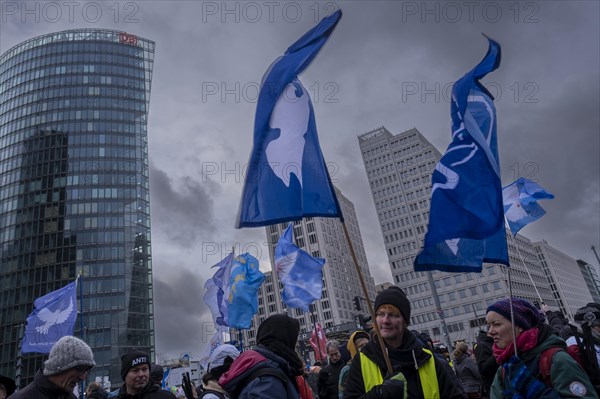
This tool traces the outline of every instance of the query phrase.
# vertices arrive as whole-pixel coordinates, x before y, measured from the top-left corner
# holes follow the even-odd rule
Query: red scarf
[[[535,327],[521,333],[516,340],[519,353],[526,352],[530,350],[536,346],[538,341],[539,329]],[[504,364],[514,353],[514,344],[512,343],[503,349],[497,347],[496,342],[493,345],[493,355],[495,358],[497,363],[500,365]]]

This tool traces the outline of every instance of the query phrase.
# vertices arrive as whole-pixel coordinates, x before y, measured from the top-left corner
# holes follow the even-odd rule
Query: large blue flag
[[[55,343],[64,336],[73,335],[75,322],[77,317],[77,302],[76,293],[77,279],[64,287],[38,298],[34,302],[34,309],[27,319],[27,324],[22,345],[22,353],[39,353],[48,354]]]
[[[212,278],[208,279],[205,284],[205,294],[203,298],[205,302],[211,311],[214,323],[223,326],[228,326],[228,309],[227,302],[222,299],[228,297],[229,282],[234,255],[233,251],[228,256],[212,267],[213,268],[218,267],[218,269],[215,273]]]
[[[263,226],[313,216],[342,218],[341,212],[319,144],[314,112],[308,91],[302,85],[298,77],[308,66],[328,39],[343,14],[339,10],[323,20],[288,48],[284,55],[275,60],[263,77],[255,114],[254,141],[241,200],[237,228]]]
[[[415,259],[414,267],[416,271],[437,270],[457,272],[480,272],[483,262],[502,263],[508,265],[508,255],[505,230],[496,129],[496,111],[492,96],[479,80],[499,66],[501,50],[499,44],[489,38],[489,48],[487,54],[480,63],[454,84],[452,92],[451,114],[452,120],[452,141],[436,167],[432,177],[431,204],[429,225],[423,248]]]
[[[505,217],[509,225],[511,231],[515,236],[519,230],[526,225],[542,217],[547,212],[536,202],[541,199],[553,199],[554,195],[548,192],[543,187],[532,181],[524,178],[520,178],[503,189],[503,198]]]
[[[297,247],[293,242],[293,224],[291,222],[280,238],[275,249],[275,266],[279,279],[284,284],[282,297],[283,301],[288,307],[295,308],[299,308],[305,311],[309,311],[309,305],[316,300],[321,298],[323,286],[322,281],[322,269],[325,263],[325,259],[313,257],[305,251]]]
[[[265,279],[264,275],[259,269],[259,263],[257,259],[246,253],[236,257],[232,266],[231,271],[229,294],[227,299],[228,311],[228,325],[233,328],[240,329],[246,329],[250,328],[252,319],[258,308],[258,289]]]

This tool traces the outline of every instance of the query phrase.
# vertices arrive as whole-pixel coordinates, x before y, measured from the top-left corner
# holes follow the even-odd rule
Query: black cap
[[[134,367],[143,364],[147,364],[150,368],[150,355],[144,351],[134,350],[125,354],[121,358],[121,376],[124,381],[125,377],[130,369]]]
[[[377,296],[375,300],[375,313],[379,308],[379,307],[385,304],[391,304],[399,309],[408,326],[410,322],[411,309],[410,304],[403,290],[396,286],[392,286],[380,292]]]

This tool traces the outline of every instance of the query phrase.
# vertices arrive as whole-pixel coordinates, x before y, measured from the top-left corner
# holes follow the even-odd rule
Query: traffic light
[[[354,307],[356,311],[361,311],[361,307],[360,298],[359,296],[355,296],[354,299]]]
[[[369,332],[372,328],[371,323],[372,317],[369,315],[359,314],[358,316],[360,325],[362,330]]]

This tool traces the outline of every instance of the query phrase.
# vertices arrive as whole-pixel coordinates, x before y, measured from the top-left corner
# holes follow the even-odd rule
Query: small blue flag
[[[554,195],[548,192],[543,187],[532,181],[524,178],[520,178],[503,189],[503,198],[505,217],[509,225],[511,231],[515,236],[519,230],[526,225],[542,217],[547,212],[536,202],[541,199],[553,199]]]
[[[343,218],[319,144],[314,112],[308,91],[302,85],[298,77],[308,66],[328,39],[343,14],[339,10],[323,20],[288,48],[284,55],[275,60],[263,77],[256,110],[254,129],[254,142],[241,199],[237,228],[262,226],[314,216]]]
[[[212,267],[212,268],[219,267],[212,278],[207,280],[205,284],[205,290],[204,301],[211,311],[214,323],[223,326],[227,326],[228,319],[227,302],[222,299],[228,297],[229,281],[234,255],[232,251],[228,256]]]
[[[27,319],[27,324],[21,349],[22,353],[37,353],[48,354],[55,343],[64,336],[73,335],[75,322],[77,317],[77,302],[76,293],[77,279],[64,287],[38,298],[34,302],[34,309]]]
[[[321,299],[323,286],[322,281],[322,269],[325,263],[325,259],[313,257],[305,251],[297,247],[293,242],[293,223],[290,224],[280,238],[275,249],[275,266],[279,279],[284,284],[282,298],[284,303],[291,308],[299,308],[305,311],[309,311],[309,305],[316,300]]]
[[[231,275],[229,285],[229,294],[227,299],[228,311],[228,323],[229,327],[239,329],[246,329],[250,328],[252,319],[258,308],[258,289],[265,279],[264,275],[259,269],[259,263],[257,259],[246,253],[236,257],[231,268]]]
[[[424,271],[434,269],[451,272],[480,272],[484,261],[508,265],[508,255],[503,211],[496,127],[496,111],[492,96],[479,80],[499,66],[501,50],[499,44],[489,38],[489,49],[483,60],[453,85],[451,112],[452,122],[452,141],[436,167],[432,177],[431,204],[429,226],[425,236],[424,247],[414,260],[414,271]]]

